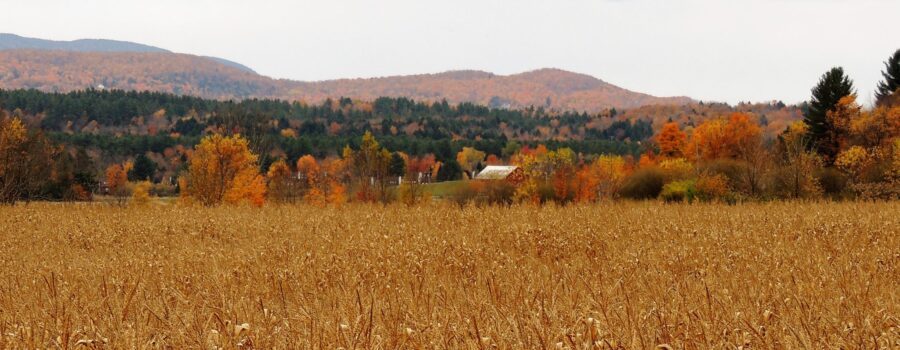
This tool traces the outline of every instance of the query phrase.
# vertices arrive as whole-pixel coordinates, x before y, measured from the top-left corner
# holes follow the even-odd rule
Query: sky
[[[183,53],[217,56],[242,63],[267,76],[303,81],[431,73],[463,69],[482,70],[504,75],[551,67],[587,74],[628,89],[660,96],[688,96],[702,101],[755,102],[779,100],[790,104],[807,100],[820,75],[833,66],[843,66],[854,81],[861,102],[870,103],[885,60],[900,47],[900,30],[897,26],[900,0],[561,0],[547,1],[513,0],[350,0],[312,1],[159,0],[151,1],[105,0],[0,0],[5,15],[0,20],[0,32],[57,40],[97,38],[133,41]]]

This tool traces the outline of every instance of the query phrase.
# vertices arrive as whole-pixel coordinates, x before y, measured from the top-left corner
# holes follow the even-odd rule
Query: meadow
[[[732,349],[775,349],[900,348],[900,202],[782,202],[733,205],[619,202],[589,205],[464,208],[438,203],[416,206],[351,204],[339,208],[269,204],[262,208],[236,207],[205,208],[158,204],[126,208],[105,204],[67,204],[35,203],[0,207],[0,348],[169,348],[240,349],[363,348]]]

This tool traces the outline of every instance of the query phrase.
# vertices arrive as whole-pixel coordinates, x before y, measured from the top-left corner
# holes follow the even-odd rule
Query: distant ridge
[[[164,49],[152,46],[124,41],[100,39],[82,39],[70,41],[60,41],[23,37],[18,35],[6,33],[0,33],[0,50],[17,49],[61,50],[66,51],[89,52],[171,52]]]
[[[625,89],[588,75],[550,68],[509,75],[501,75],[475,70],[448,71],[442,73],[308,82],[269,78],[258,74],[245,66],[220,58],[174,53],[161,48],[124,41],[93,39],[58,41],[27,38],[11,34],[0,34],[0,89],[30,88],[61,92],[100,87],[113,89],[158,91],[220,99],[273,98],[313,103],[344,97],[371,101],[380,97],[405,97],[417,100],[437,102],[445,100],[451,103],[469,102],[497,108],[537,108],[597,112],[611,108],[628,109],[651,105],[683,105],[695,102],[687,97],[658,97]]]
[[[474,70],[450,71],[441,73],[358,79],[343,79],[314,82],[295,82],[288,96],[301,96],[305,99],[316,100],[337,96],[348,96],[364,99],[373,99],[381,96],[402,97],[429,100],[446,99],[451,102],[470,102],[502,108],[542,107],[552,109],[596,112],[610,108],[633,108],[648,105],[680,105],[692,103],[692,99],[685,97],[657,97],[624,89],[591,76],[552,68],[546,68],[507,76]]]
[[[78,52],[124,52],[147,53],[171,53],[171,51],[161,48],[132,42],[103,39],[81,39],[69,41],[59,41],[25,37],[14,34],[6,33],[0,33],[0,50],[28,49],[45,50],[56,50]],[[203,56],[214,61],[240,69],[255,73],[256,72],[244,65],[228,60],[216,57]]]

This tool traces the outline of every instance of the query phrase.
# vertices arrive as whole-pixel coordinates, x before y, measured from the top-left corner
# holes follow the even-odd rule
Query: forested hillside
[[[549,109],[597,112],[611,108],[631,108],[647,105],[689,104],[691,99],[684,97],[660,98],[624,89],[590,76],[556,69],[543,69],[534,71],[505,76],[479,71],[460,71],[432,74],[368,79],[348,79],[298,84],[287,95],[315,101],[334,96],[349,96],[369,100],[382,96],[401,96],[426,100],[445,99],[452,102],[471,102],[493,107],[508,108],[543,107]]]
[[[105,88],[143,91],[148,90],[218,99],[246,98],[260,96],[273,96],[279,93],[278,83],[271,79],[199,56],[161,52],[78,52],[35,50],[2,50],[0,54],[0,88],[13,88],[36,89],[47,92],[64,92],[92,88]]]
[[[274,98],[318,104],[329,98],[347,97],[370,101],[380,97],[403,97],[430,102],[471,103],[499,108],[516,109],[538,107],[560,111],[572,110],[596,113],[613,108],[623,109],[651,105],[681,105],[693,103],[691,99],[684,97],[661,98],[627,90],[590,76],[556,69],[546,69],[506,76],[477,71],[459,71],[436,74],[307,82],[273,79],[213,58],[165,52],[78,52],[53,50],[12,49],[0,51],[0,89],[37,89],[47,92],[64,92],[101,87],[111,89],[166,92],[215,99]]]
[[[171,53],[171,51],[158,47],[125,41],[102,39],[81,39],[69,41],[48,40],[44,39],[25,37],[8,33],[0,33],[0,50],[30,49],[33,50],[49,50],[79,52],[142,52]],[[246,66],[223,58],[206,56],[207,59],[249,72],[255,73],[253,70]]]

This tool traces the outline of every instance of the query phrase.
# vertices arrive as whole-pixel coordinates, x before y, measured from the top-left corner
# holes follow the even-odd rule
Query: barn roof
[[[488,165],[480,172],[475,176],[475,179],[482,180],[501,180],[505,179],[513,172],[519,167],[517,166],[510,166]]]

